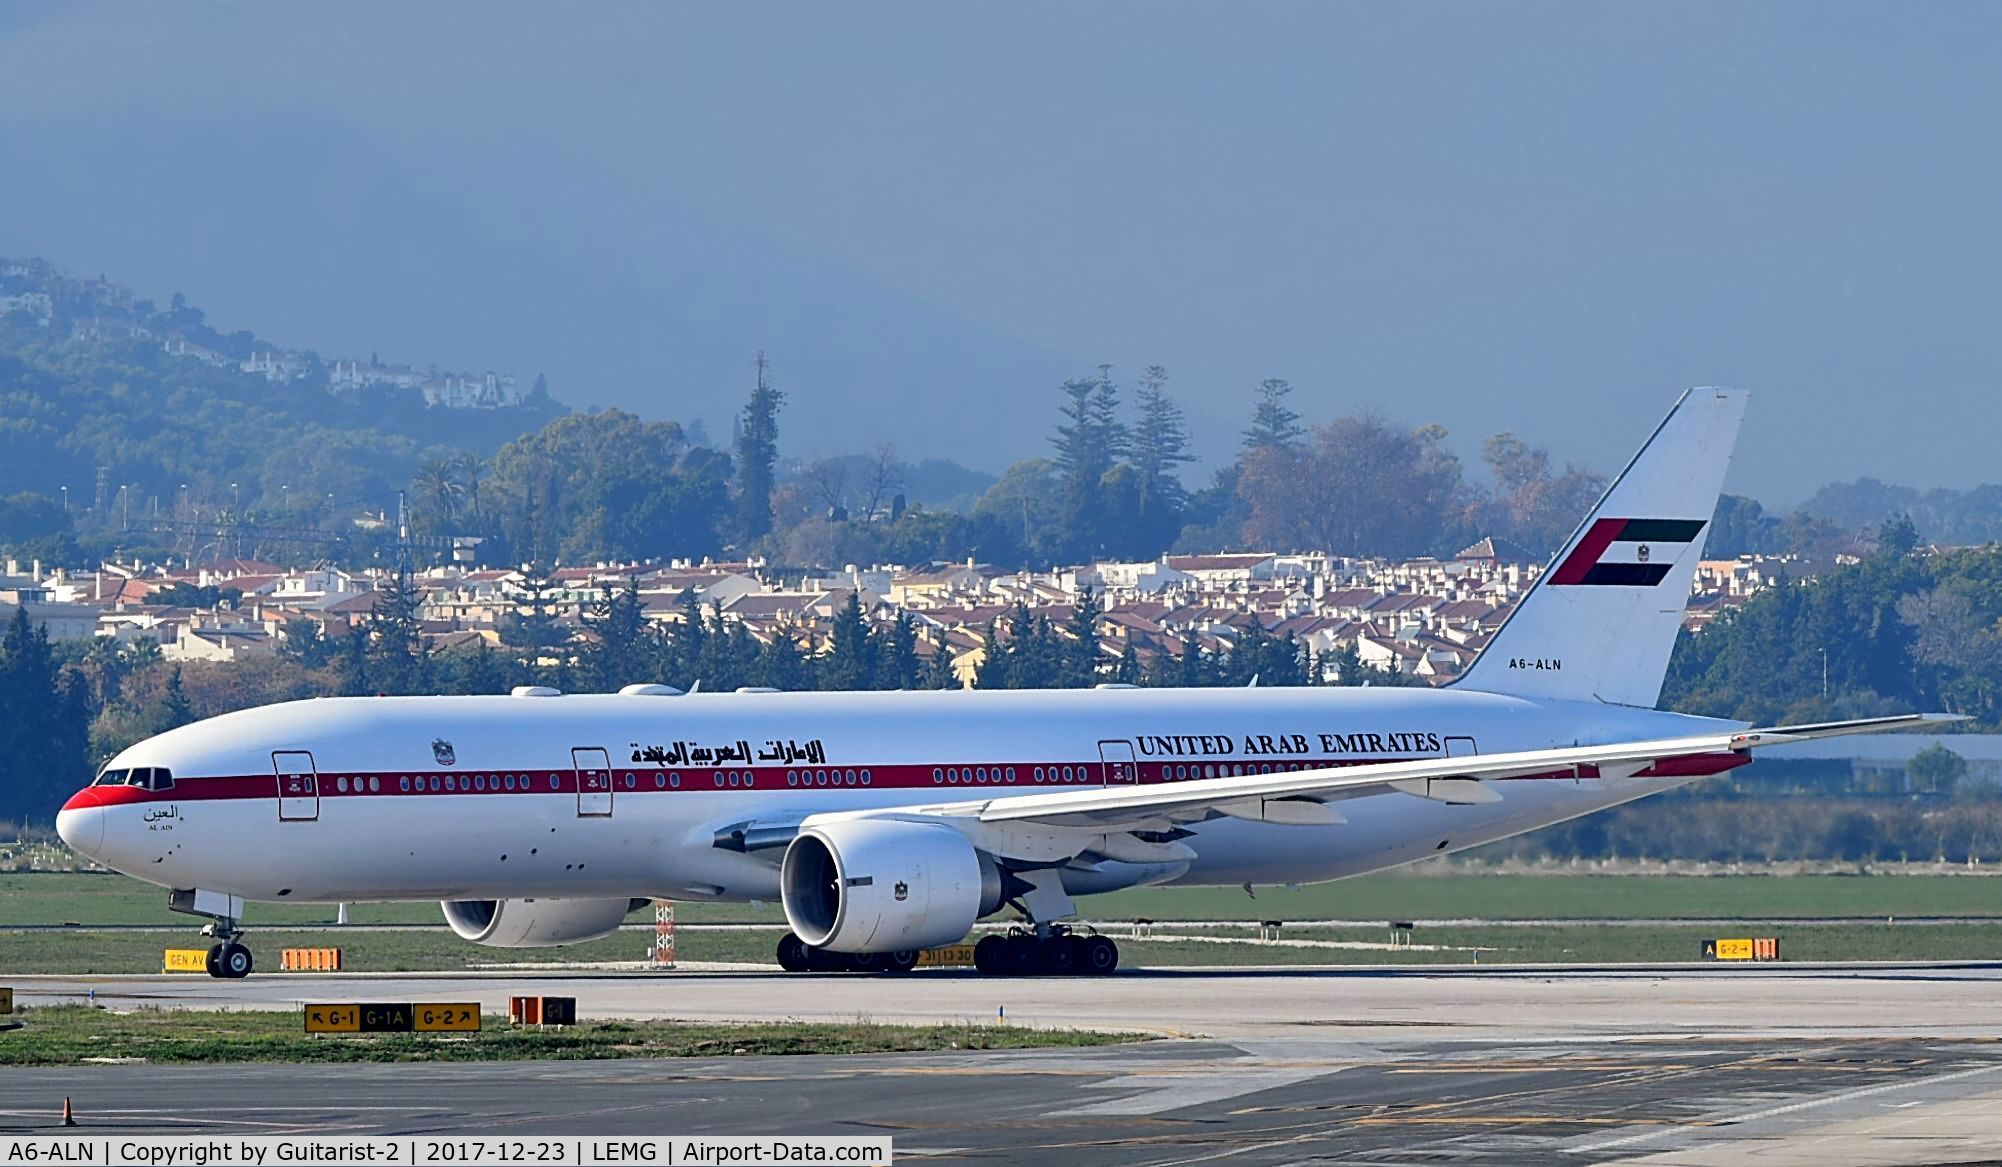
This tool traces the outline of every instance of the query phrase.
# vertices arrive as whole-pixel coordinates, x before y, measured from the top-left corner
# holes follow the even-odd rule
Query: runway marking
[[[2002,1071],[2002,1064],[1993,1064],[1947,1074],[1911,1079],[1858,1089],[1726,1117],[1707,1120],[1703,1125],[1714,1127],[1734,1126],[1862,1098],[1916,1087],[1972,1078]],[[1675,1131],[1667,1128],[1580,1147],[1564,1149],[1569,1153],[1584,1154],[1650,1141]]]
[[[1461,1075],[1549,1073],[1575,1071],[1619,1072],[1688,1070],[1695,1067],[1688,1064],[1662,1064],[1648,1063],[1626,1064],[1582,1064],[1562,1062],[1554,1062],[1540,1065],[1495,1065],[1473,1066],[1405,1067],[1385,1069],[1382,1073],[1398,1075]]]
[[[1553,1125],[1624,1126],[1634,1125],[1637,1120],[1618,1117],[1547,1115],[1513,1115],[1507,1116],[1366,1116],[1352,1119],[1352,1126],[1387,1126],[1420,1125],[1448,1126],[1467,1125],[1473,1126],[1534,1124],[1546,1126]]]

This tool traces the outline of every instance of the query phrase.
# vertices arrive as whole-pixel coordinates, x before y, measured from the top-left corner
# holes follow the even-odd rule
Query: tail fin
[[[1469,689],[1536,698],[1587,700],[1650,708],[1656,703],[1748,399],[1742,391],[1703,388],[1686,392],[1457,683]]]

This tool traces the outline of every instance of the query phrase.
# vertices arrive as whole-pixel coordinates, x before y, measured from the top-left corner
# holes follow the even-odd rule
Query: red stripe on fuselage
[[[997,791],[1045,791],[1129,784],[1104,782],[1101,762],[973,764],[787,768],[740,768],[669,771],[615,768],[612,792],[618,796],[734,791],[902,789]],[[441,771],[378,773],[341,771],[318,774],[319,798],[326,800],[349,798],[486,797],[514,795],[578,795],[579,771],[546,769],[525,773],[502,770],[466,773]],[[156,791],[130,786],[91,786],[76,792],[65,805],[66,810],[149,803],[276,799],[276,776],[264,775],[179,778],[172,788]],[[1372,758],[1273,763],[1261,762],[1139,763],[1137,786],[1167,785],[1193,779],[1366,765],[1422,759]],[[1667,757],[1640,773],[1640,777],[1695,777],[1721,773],[1751,761],[1743,752]],[[1584,765],[1509,780],[1597,778],[1598,768]],[[1199,772],[1185,777],[1173,776],[1175,766]],[[959,781],[946,781],[945,773],[964,775]],[[512,790],[504,782],[509,775],[516,780]],[[448,777],[454,789],[443,789]],[[1005,778],[1011,768],[1016,780]]]

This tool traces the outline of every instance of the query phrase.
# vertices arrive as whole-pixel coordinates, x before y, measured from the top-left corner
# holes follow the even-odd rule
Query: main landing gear
[[[1086,936],[1064,925],[1050,925],[1046,935],[1021,927],[1011,928],[1007,934],[991,934],[982,938],[975,946],[975,966],[982,974],[1002,976],[1055,975],[1108,975],[1116,970],[1119,958],[1117,944],[1109,938],[1095,933]]]
[[[843,953],[806,945],[793,933],[787,932],[777,944],[777,961],[786,972],[849,972],[899,974],[906,973],[916,967],[919,953],[915,950],[903,950],[886,953]]]
[[[1109,975],[1118,967],[1118,946],[1109,938],[1095,934],[1081,934],[1063,925],[1052,925],[1044,937],[1025,927],[1011,928],[1007,934],[989,934],[974,945],[974,966],[983,974],[997,976],[1044,976]],[[788,931],[777,944],[777,961],[786,972],[848,972],[902,974],[915,968],[919,954],[913,950],[884,953],[849,954],[809,947]]]

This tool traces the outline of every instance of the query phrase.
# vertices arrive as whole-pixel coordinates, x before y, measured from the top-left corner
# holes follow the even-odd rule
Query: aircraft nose
[[[88,857],[95,858],[102,845],[105,831],[105,808],[88,803],[83,792],[71,798],[56,816],[56,826],[59,836],[74,850]]]

